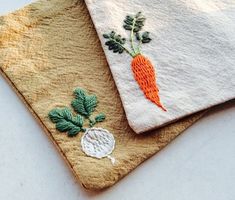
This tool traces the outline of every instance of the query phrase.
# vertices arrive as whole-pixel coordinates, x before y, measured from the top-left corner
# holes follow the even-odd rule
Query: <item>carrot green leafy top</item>
[[[103,37],[108,40],[104,43],[109,47],[109,50],[111,50],[115,53],[123,53],[125,50],[130,56],[134,57],[139,54],[141,54],[141,48],[140,48],[142,43],[148,43],[152,40],[149,36],[150,33],[146,31],[144,32],[139,32],[141,31],[143,26],[146,19],[142,14],[143,13],[139,12],[135,15],[129,15],[125,17],[123,28],[126,30],[130,31],[130,42],[131,50],[130,50],[125,46],[126,40],[126,39],[121,36],[122,35],[117,34],[113,31],[112,31],[108,34],[103,34]]]

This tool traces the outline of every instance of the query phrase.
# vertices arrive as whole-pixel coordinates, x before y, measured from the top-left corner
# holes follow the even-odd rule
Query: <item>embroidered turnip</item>
[[[101,113],[97,115],[93,118],[91,116],[95,109],[98,103],[96,95],[88,95],[82,88],[76,88],[74,92],[75,99],[71,103],[71,105],[77,114],[75,116],[70,109],[66,107],[62,108],[56,108],[50,111],[48,115],[51,121],[56,124],[56,129],[61,132],[67,132],[68,137],[74,137],[80,132],[84,132],[84,133],[81,139],[81,146],[83,151],[86,155],[100,159],[106,157],[110,159],[113,165],[115,163],[115,159],[110,156],[115,146],[115,141],[114,136],[107,130],[102,128],[92,127],[96,124],[105,120],[105,114]],[[89,128],[84,128],[84,120],[89,120]]]

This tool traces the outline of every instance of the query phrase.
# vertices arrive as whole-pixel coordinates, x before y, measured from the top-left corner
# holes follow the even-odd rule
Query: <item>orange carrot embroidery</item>
[[[156,80],[154,68],[150,61],[145,57],[143,55],[139,54],[140,55],[135,56],[131,64],[135,79],[138,83],[141,89],[144,93],[147,98],[165,111],[167,110],[163,107],[163,106],[160,101],[159,94],[159,90],[156,83]]]
[[[126,39],[117,34],[113,31],[108,34],[103,34],[103,37],[109,40],[105,43],[109,48],[111,50],[115,53],[120,53],[126,52],[133,57],[131,64],[132,69],[134,77],[143,93],[144,93],[145,97],[155,104],[160,108],[165,111],[166,111],[160,100],[159,94],[159,90],[156,81],[156,77],[154,68],[152,64],[149,59],[142,55],[140,47],[142,43],[148,43],[152,40],[149,36],[149,32],[140,33],[146,19],[139,11],[136,15],[132,16],[129,15],[125,18],[123,27],[130,31],[130,35],[131,51],[125,47]],[[135,47],[134,41],[138,41],[138,45]]]

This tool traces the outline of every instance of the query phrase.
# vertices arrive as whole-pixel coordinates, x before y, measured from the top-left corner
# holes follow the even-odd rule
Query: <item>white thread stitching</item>
[[[92,157],[99,158],[99,159],[102,158],[106,157],[110,159],[113,165],[115,162],[115,158],[114,158],[109,155],[113,152],[115,145],[115,141],[114,137],[108,130],[101,128],[88,128],[82,137],[81,140],[81,144],[83,152],[87,155]]]

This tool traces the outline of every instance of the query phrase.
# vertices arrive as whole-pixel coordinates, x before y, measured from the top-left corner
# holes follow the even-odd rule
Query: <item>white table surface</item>
[[[57,151],[27,109],[2,77],[0,75],[0,200],[85,200],[89,199],[96,200],[211,200],[235,200],[235,101],[223,105],[211,112],[192,126],[163,150],[144,163],[114,186],[107,190],[98,193],[85,191],[77,182]],[[26,4],[33,0],[0,0],[0,15],[5,14]]]

